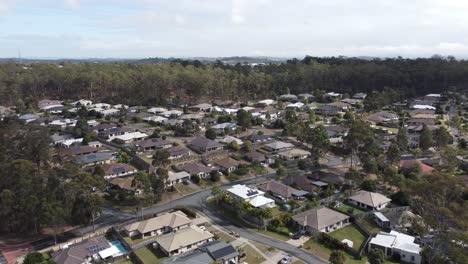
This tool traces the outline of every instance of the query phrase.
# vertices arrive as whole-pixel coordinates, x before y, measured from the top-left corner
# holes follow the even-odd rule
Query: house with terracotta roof
[[[236,170],[241,163],[242,165],[242,162],[238,161],[228,157],[229,158],[225,158],[217,160],[213,163],[221,169],[226,171],[226,172],[230,173]]]
[[[348,198],[348,202],[351,204],[365,209],[377,211],[386,207],[391,201],[392,200],[383,195],[378,193],[361,190]]]
[[[311,209],[295,215],[292,218],[296,225],[300,226],[302,230],[303,230],[311,234],[319,232],[323,232],[328,233],[339,229],[349,224],[350,222],[350,217],[344,214],[331,209],[326,207],[317,208]]]
[[[416,163],[417,165],[418,163],[421,168],[421,172],[424,174],[430,173],[434,171],[435,169],[432,167],[418,160],[414,159],[411,159],[407,160],[401,160],[399,164],[399,169],[402,170],[409,168],[415,164]]]
[[[163,234],[177,231],[184,228],[189,227],[192,222],[192,220],[188,218],[186,214],[181,211],[176,211],[174,212],[166,213],[159,216],[142,221],[130,224],[124,227],[124,231],[129,237],[144,238]]]

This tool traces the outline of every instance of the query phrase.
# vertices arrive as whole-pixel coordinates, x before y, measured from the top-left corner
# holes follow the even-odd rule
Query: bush
[[[186,214],[189,218],[196,218],[197,214],[195,213],[197,212],[192,209],[186,207],[178,206],[176,207],[175,207],[173,211],[177,211],[179,210]]]
[[[200,183],[200,176],[194,174],[194,175],[191,176],[191,180],[195,183],[198,184]]]
[[[321,243],[327,247],[333,249],[339,250],[343,250],[347,248],[347,244],[340,241],[332,237],[325,233],[320,233],[318,240]]]
[[[218,182],[220,179],[220,177],[217,171],[215,170],[210,173],[210,178],[212,182]]]

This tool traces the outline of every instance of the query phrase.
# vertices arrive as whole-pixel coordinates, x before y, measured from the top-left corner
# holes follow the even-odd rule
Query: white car
[[[198,227],[203,231],[206,231],[206,227],[202,225]]]
[[[291,259],[291,257],[289,256],[284,256],[280,261],[279,263],[282,264],[286,264],[290,263]]]

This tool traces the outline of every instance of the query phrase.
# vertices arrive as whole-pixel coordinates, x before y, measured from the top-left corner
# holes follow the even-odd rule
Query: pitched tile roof
[[[354,195],[349,197],[349,199],[353,200],[372,207],[377,207],[380,205],[390,202],[392,200],[381,194],[362,190],[358,192]]]
[[[125,226],[125,228],[128,232],[137,231],[142,234],[153,231],[161,229],[165,227],[169,227],[174,228],[190,224],[193,221],[187,217],[182,211],[174,211],[176,212],[167,213],[147,220],[134,223]]]
[[[297,222],[298,224],[302,225],[306,225],[311,227],[317,230],[320,230],[326,227],[342,221],[351,217],[326,207],[322,207],[318,208],[311,209],[293,216],[293,220]]]

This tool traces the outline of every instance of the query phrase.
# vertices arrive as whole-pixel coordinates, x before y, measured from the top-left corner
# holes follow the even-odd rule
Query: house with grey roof
[[[321,207],[312,209],[311,209],[295,215],[292,217],[293,221],[305,231],[311,234],[318,232],[323,232],[328,233],[339,229],[350,224],[350,217],[344,214],[331,209],[326,207]]]
[[[58,264],[78,264],[91,263],[95,260],[100,260],[99,252],[101,252],[112,247],[112,245],[103,237],[96,237],[74,244],[70,245],[62,250],[52,253],[52,259]]]
[[[92,153],[83,155],[76,158],[75,161],[78,164],[85,167],[88,166],[92,166],[100,164],[109,164],[115,162],[115,156],[110,152],[100,152],[96,153]]]
[[[154,247],[160,249],[165,255],[170,256],[182,254],[193,250],[206,243],[214,240],[214,235],[206,230],[203,230],[196,226],[190,226],[187,228],[183,228],[178,231],[165,234],[160,236],[155,239]]]
[[[138,151],[142,152],[155,150],[162,149],[166,149],[172,147],[172,142],[171,142],[167,140],[156,138],[148,138],[150,139],[140,140],[132,143],[132,145],[136,147]]]
[[[225,242],[221,240],[215,240],[204,244],[197,249],[190,253],[175,257],[162,262],[164,264],[200,264],[218,262],[224,264],[235,264],[239,263],[239,253],[232,245]]]
[[[123,228],[123,230],[129,237],[144,238],[164,234],[171,232],[175,232],[179,230],[184,228],[189,227],[192,222],[184,212],[180,211],[173,212],[167,213],[146,220],[133,223],[128,225]]]
[[[178,166],[178,169],[185,171],[191,175],[197,175],[201,178],[205,178],[208,177],[211,171],[216,170],[216,168],[207,166],[200,163],[188,163]]]
[[[348,198],[348,202],[353,205],[358,206],[358,207],[370,210],[377,210],[375,211],[385,208],[391,201],[392,200],[383,195],[379,193],[376,193],[362,190]]]
[[[191,141],[189,145],[189,147],[198,152],[202,153],[211,152],[215,151],[222,150],[223,146],[223,145],[217,142],[207,138],[203,137],[197,137]]]

